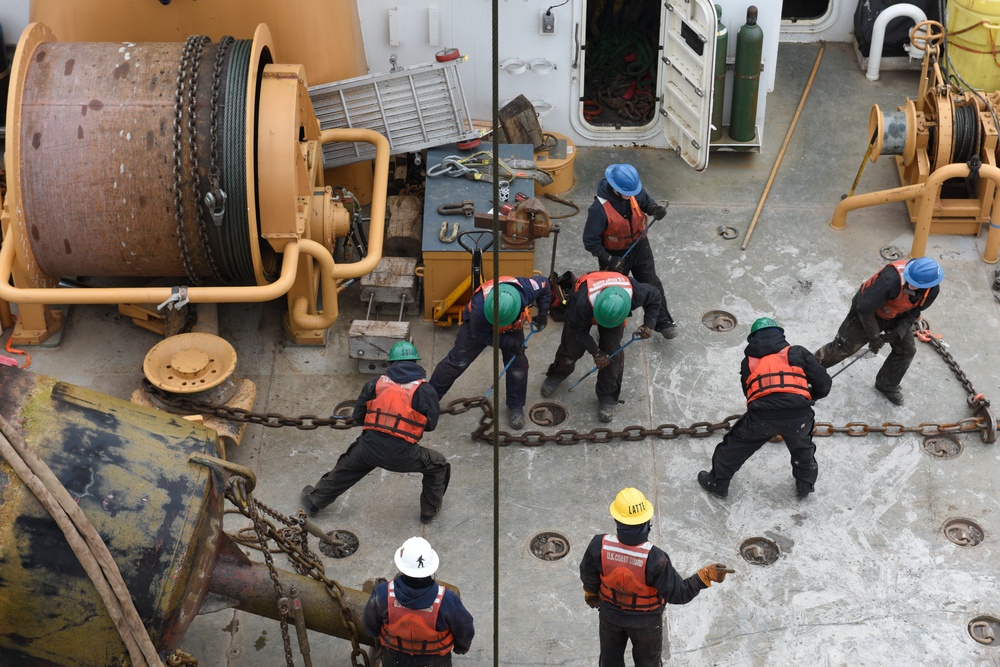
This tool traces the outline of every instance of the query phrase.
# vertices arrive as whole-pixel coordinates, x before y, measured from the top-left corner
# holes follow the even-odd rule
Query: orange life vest
[[[632,212],[631,221],[625,219],[613,206],[609,201],[605,200],[603,206],[607,219],[606,229],[602,233],[602,244],[608,250],[623,250],[631,246],[647,227],[646,223],[647,217],[639,206],[635,197],[629,197]]]
[[[506,326],[500,327],[499,331],[502,333],[514,330],[522,329],[525,321],[531,321],[529,307],[526,306],[514,322]],[[484,300],[493,288],[494,280],[488,280],[480,285],[473,295],[481,292],[483,296]],[[520,293],[522,288],[516,278],[508,276],[501,276],[499,280],[501,284],[510,284],[516,287]],[[472,307],[472,300],[471,297],[466,307],[467,314],[471,313]]]
[[[898,295],[878,308],[874,313],[879,317],[886,320],[891,320],[910,310],[923,306],[930,292],[930,288],[923,289],[923,294],[917,303],[913,303],[906,291],[906,282],[903,276],[905,266],[909,260],[898,260],[890,264],[898,271],[900,283],[900,291]],[[881,271],[863,284],[863,289],[872,284],[881,272]]]
[[[624,610],[653,612],[660,609],[666,604],[657,589],[646,585],[646,565],[652,544],[648,542],[635,546],[622,544],[615,535],[604,535],[602,541],[602,572],[600,578],[600,593],[602,600],[616,605]]]
[[[388,583],[387,605],[388,621],[382,628],[380,638],[383,646],[396,651],[412,655],[447,655],[452,649],[455,642],[450,628],[440,632],[435,629],[442,600],[446,589],[439,584],[437,595],[432,605],[425,609],[412,609],[402,606],[396,599],[393,580]]]
[[[788,352],[791,347],[785,347],[781,351],[760,358],[752,357],[748,358],[750,373],[746,382],[747,396],[747,404],[756,399],[774,393],[787,393],[801,395],[811,400],[811,395],[804,369],[798,366],[791,366],[788,360]]]
[[[375,396],[367,402],[363,430],[375,430],[399,437],[411,443],[418,442],[424,431],[427,420],[426,416],[412,408],[413,393],[427,380],[423,379],[401,384],[395,382],[383,374],[378,380],[375,386]]]

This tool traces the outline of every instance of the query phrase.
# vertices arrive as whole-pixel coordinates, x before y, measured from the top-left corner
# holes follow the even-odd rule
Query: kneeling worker
[[[443,398],[455,382],[484,349],[493,345],[494,325],[499,329],[499,344],[505,365],[514,358],[506,374],[506,401],[509,425],[515,429],[523,429],[529,363],[523,349],[525,338],[522,324],[530,319],[528,308],[537,303],[538,313],[532,325],[537,332],[544,329],[547,324],[552,295],[550,280],[541,277],[517,278],[502,276],[497,290],[491,280],[482,284],[469,301],[453,347],[446,357],[439,362],[428,383],[436,390],[439,399]],[[494,323],[494,312],[497,299],[499,303],[499,321]]]
[[[439,556],[423,537],[410,537],[395,553],[394,562],[400,573],[393,581],[378,583],[362,613],[366,632],[377,639],[382,647],[382,667],[446,667],[452,664],[451,653],[464,654],[469,651],[475,633],[472,615],[467,611],[458,595],[435,582],[433,577],[439,566]]]

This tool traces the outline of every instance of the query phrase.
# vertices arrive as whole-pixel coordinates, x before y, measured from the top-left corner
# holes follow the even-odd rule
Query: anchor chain
[[[294,518],[282,514],[254,497],[246,479],[235,472],[231,476],[224,496],[236,507],[238,512],[250,520],[259,545],[254,547],[262,552],[279,601],[287,598],[282,590],[271,554],[279,551],[286,554],[298,573],[317,579],[324,584],[328,593],[338,606],[344,626],[349,629],[352,648],[351,659],[353,667],[370,667],[368,655],[361,647],[359,627],[352,611],[345,601],[345,591],[341,584],[326,576],[324,566],[318,557],[309,550],[308,537],[304,527],[306,520],[304,511],[300,510]],[[288,630],[288,608],[283,606],[278,608],[287,666],[294,667]],[[261,514],[266,514],[287,526],[281,530]],[[270,539],[278,546],[276,551],[268,546]],[[249,546],[246,541],[236,538],[241,543]]]
[[[617,440],[640,441],[650,437],[669,440],[685,436],[700,438],[708,437],[720,431],[728,431],[742,414],[730,415],[718,422],[702,421],[694,422],[686,427],[667,422],[651,428],[640,425],[631,425],[619,430],[596,428],[586,432],[564,429],[551,434],[538,431],[524,431],[519,434],[501,430],[498,435],[500,447],[515,444],[535,447],[550,443],[568,445],[590,442],[603,445]],[[322,426],[342,430],[361,426],[348,416],[332,416],[324,419],[313,415],[288,417],[278,413],[257,413],[239,408],[215,405],[166,393],[144,380],[144,386],[163,403],[180,411],[201,414],[243,423],[257,424],[271,428],[294,427],[303,430],[314,430]],[[891,422],[874,425],[863,422],[849,422],[841,427],[828,422],[816,422],[812,434],[816,437],[827,437],[839,434],[855,437],[879,434],[889,437],[898,437],[910,433],[927,436],[978,431],[984,443],[995,442],[997,424],[987,413],[986,417],[976,416],[949,423],[923,422],[914,426]],[[441,409],[442,414],[459,415],[478,407],[482,412],[478,426],[471,432],[471,439],[493,443],[493,408],[484,396],[454,399]]]

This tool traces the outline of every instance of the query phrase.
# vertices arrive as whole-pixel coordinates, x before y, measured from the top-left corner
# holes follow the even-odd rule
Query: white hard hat
[[[394,563],[402,574],[413,577],[429,577],[435,573],[439,565],[439,557],[425,538],[415,536],[407,539],[395,554]]]

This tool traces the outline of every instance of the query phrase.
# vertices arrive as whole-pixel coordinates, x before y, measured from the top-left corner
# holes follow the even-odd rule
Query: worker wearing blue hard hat
[[[666,215],[666,209],[651,198],[643,187],[638,171],[631,164],[610,164],[605,171],[605,177],[599,182],[595,199],[589,210],[583,233],[584,248],[598,259],[600,269],[631,275],[638,281],[652,286],[660,295],[660,312],[654,329],[668,339],[676,337],[678,330],[669,312],[662,282],[656,273],[654,258],[646,230],[651,223],[649,217],[659,221]]]
[[[944,273],[938,262],[928,256],[909,260],[898,260],[887,265],[861,285],[853,299],[851,308],[833,340],[814,353],[822,365],[828,368],[854,354],[866,344],[871,352],[876,353],[886,342],[891,346],[891,351],[875,378],[875,388],[896,405],[903,405],[903,398],[900,383],[916,353],[916,347],[912,330],[924,310],[930,306],[938,296]]]

